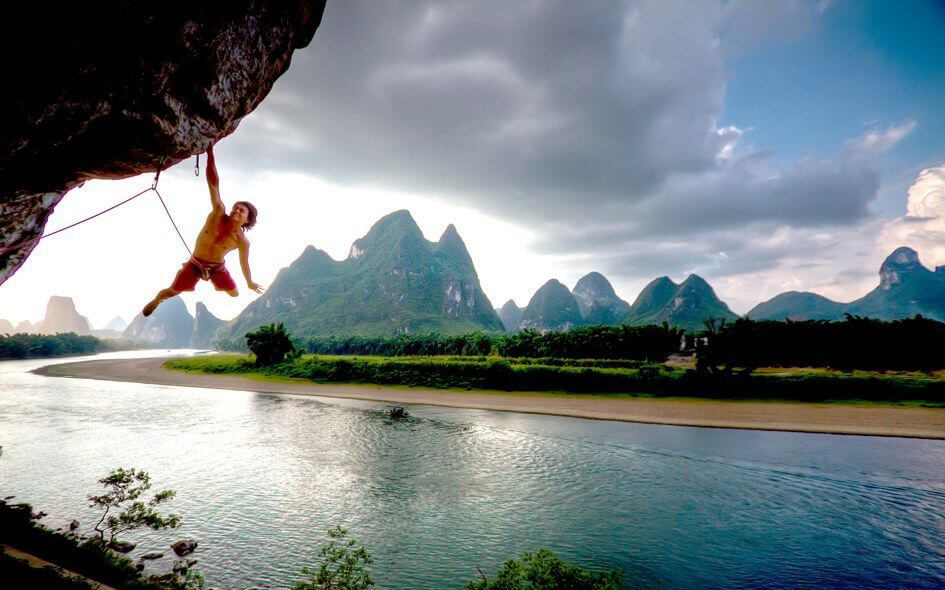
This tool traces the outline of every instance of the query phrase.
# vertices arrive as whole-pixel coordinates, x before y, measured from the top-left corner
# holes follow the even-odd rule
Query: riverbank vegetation
[[[641,363],[623,367],[589,367],[585,361],[555,359],[554,363],[540,364],[534,359],[511,359],[488,357],[378,357],[305,355],[270,366],[258,366],[250,355],[223,354],[170,360],[164,365],[172,369],[199,373],[252,375],[281,378],[297,378],[326,383],[363,383],[465,389],[679,396],[719,399],[773,399],[806,401],[855,400],[902,403],[945,407],[945,377],[939,373],[911,372],[840,371],[821,368],[797,369],[763,369],[748,373],[722,370],[706,373],[664,364]]]
[[[100,339],[93,336],[80,336],[74,333],[62,333],[54,335],[41,335],[20,333],[11,335],[0,335],[0,359],[15,359],[38,358],[88,354],[112,350],[115,350],[111,345]]]
[[[758,367],[815,367],[851,371],[856,369],[878,371],[932,371],[945,369],[945,362],[939,352],[945,345],[945,324],[922,316],[890,321],[847,315],[843,321],[809,320],[759,321],[743,318],[731,322],[707,320],[703,330],[688,332],[666,324],[642,326],[583,326],[564,332],[542,332],[524,330],[515,334],[501,334],[477,332],[457,335],[431,334],[409,334],[387,338],[331,337],[290,340],[293,350],[319,355],[399,357],[493,357],[525,359],[576,359],[664,363],[671,355],[693,356],[700,361],[699,372],[716,373],[732,366],[751,372]],[[217,342],[221,351],[248,352],[247,341]],[[261,332],[252,332],[254,345],[266,339]],[[291,349],[283,341],[284,356]]]
[[[698,370],[715,373],[739,367],[742,372],[751,372],[759,367],[827,367],[847,372],[857,369],[877,371],[918,371],[931,372],[945,368],[945,359],[941,352],[945,344],[945,323],[917,316],[892,322],[849,315],[842,322],[821,320],[799,321],[758,321],[739,319],[731,323],[707,321],[706,328],[692,339],[693,351],[700,362]]]
[[[189,590],[203,587],[201,585],[184,583],[187,573],[168,575],[168,579],[162,582],[154,581],[144,578],[131,559],[117,553],[95,537],[88,538],[80,536],[74,529],[64,533],[50,529],[37,522],[37,516],[28,504],[10,504],[0,501],[0,543],[11,546],[92,580],[123,590]],[[10,587],[63,588],[87,587],[87,585],[37,572],[31,567],[11,558],[6,558],[0,565],[0,571],[6,579],[22,580],[26,582],[41,581],[40,585],[32,586],[28,584]]]
[[[400,335],[388,338],[350,337],[328,337],[294,341],[295,349],[312,354],[395,356],[499,356],[506,357],[608,359],[663,361],[671,354],[679,351],[684,330],[663,324],[658,326],[596,326],[578,327],[566,332],[540,332],[533,330],[524,330],[515,334],[473,332],[459,335],[423,334]],[[218,349],[243,353],[249,349],[244,339],[216,341]]]

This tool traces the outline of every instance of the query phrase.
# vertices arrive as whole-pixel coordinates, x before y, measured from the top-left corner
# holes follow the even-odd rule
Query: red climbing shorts
[[[193,291],[199,279],[210,280],[217,291],[231,291],[237,288],[236,284],[222,262],[212,263],[193,258],[183,264],[181,269],[177,274],[171,286],[174,291]]]

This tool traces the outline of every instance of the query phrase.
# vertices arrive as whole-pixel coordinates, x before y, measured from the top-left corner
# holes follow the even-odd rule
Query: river
[[[42,521],[54,528],[78,518],[87,532],[94,521],[84,497],[100,491],[95,481],[117,466],[147,469],[157,489],[169,487],[179,492],[167,507],[184,518],[180,530],[127,535],[140,544],[133,554],[166,549],[170,541],[191,536],[200,542],[195,556],[210,588],[290,588],[303,565],[314,564],[326,530],[340,524],[371,552],[378,589],[454,589],[523,551],[546,547],[579,564],[597,568],[621,568],[630,587],[699,588],[940,588],[945,586],[945,441],[666,426],[412,405],[408,421],[390,421],[382,403],[45,377],[28,371],[66,360],[0,361],[0,496],[10,495],[50,514]],[[100,354],[97,358],[156,355],[149,352]],[[169,570],[168,557],[148,566],[150,571]]]

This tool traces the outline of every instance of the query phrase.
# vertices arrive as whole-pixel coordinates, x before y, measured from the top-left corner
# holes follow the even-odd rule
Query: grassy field
[[[240,374],[257,377],[302,379],[326,383],[355,383],[461,389],[646,395],[663,397],[678,396],[723,399],[768,399],[810,401],[862,401],[945,408],[945,379],[941,373],[855,371],[846,373],[829,369],[763,368],[750,376],[701,377],[685,367],[624,362],[607,362],[618,366],[595,366],[588,361],[556,359],[541,365],[541,359],[509,359],[478,357],[391,357],[306,355],[272,367],[256,367],[251,356],[228,354],[169,360],[165,367],[186,372],[220,374]]]

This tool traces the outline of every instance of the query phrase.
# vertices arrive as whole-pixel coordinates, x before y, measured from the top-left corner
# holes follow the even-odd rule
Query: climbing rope
[[[34,243],[51,236],[59,233],[86,222],[112,210],[154,189],[154,187],[150,187],[102,211],[59,229],[29,240],[24,241],[20,243],[0,249],[0,255],[13,251]]]
[[[157,189],[159,179],[165,159],[162,157],[159,163],[152,185],[148,188],[133,195],[103,210],[64,227],[37,237],[9,246],[0,249],[0,256],[38,242],[42,240],[87,222],[119,207],[151,191],[157,195],[166,213],[183,244],[185,248],[192,257],[192,252],[183,237],[179,229],[161,195]],[[199,153],[198,155],[198,166],[199,164]]]
[[[177,225],[169,211],[160,193],[157,189],[155,184],[152,189],[158,197],[167,215],[185,248],[193,258],[193,254],[186,241],[183,237]]]

